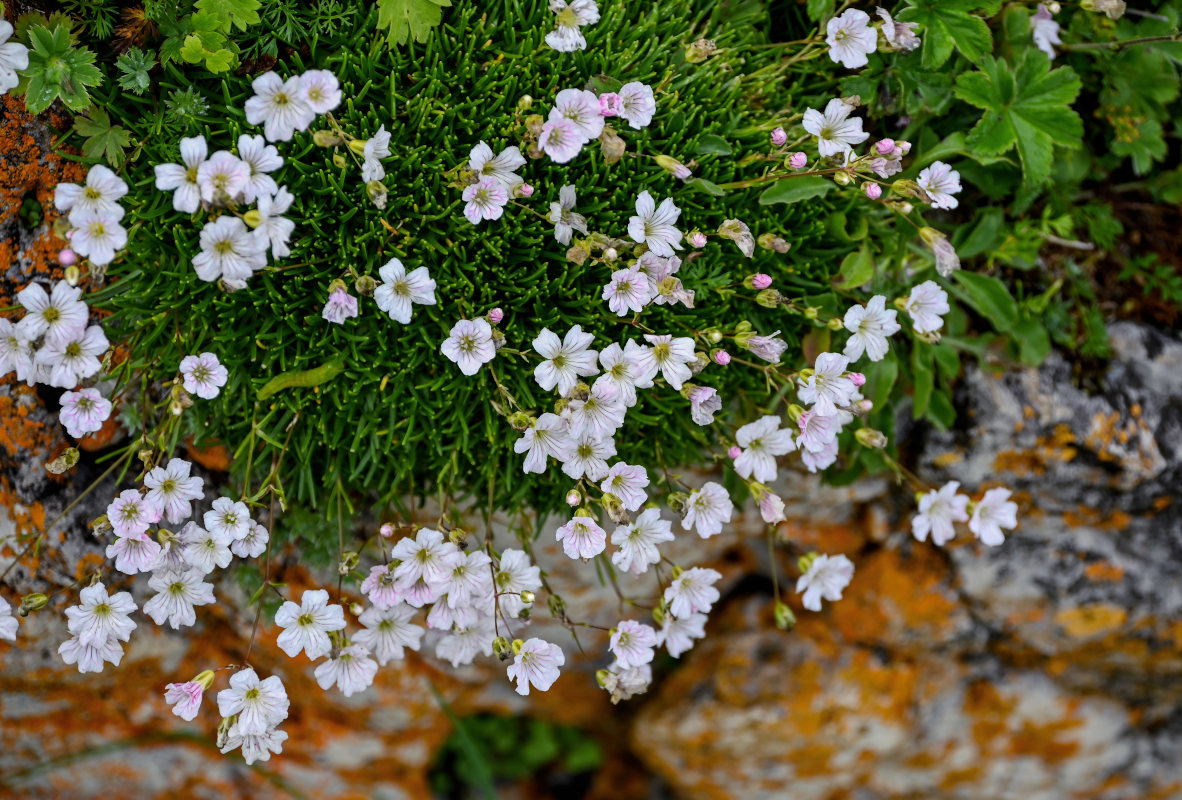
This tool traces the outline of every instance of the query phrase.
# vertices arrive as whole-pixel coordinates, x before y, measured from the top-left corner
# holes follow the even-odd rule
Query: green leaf
[[[1024,318],[1013,327],[1011,334],[1019,346],[1019,357],[1022,362],[1030,366],[1039,366],[1051,352],[1051,341],[1046,328],[1039,319],[1029,318]]]
[[[440,24],[442,20],[442,8],[452,6],[451,0],[378,0],[379,15],[377,23],[379,30],[386,29],[390,45],[402,45],[413,39],[419,42],[425,42],[431,29]]]
[[[996,278],[962,270],[953,273],[953,277],[963,288],[963,292],[959,292],[966,302],[992,323],[998,331],[1009,332],[1018,320],[1018,305],[1004,284]]]
[[[812,198],[825,196],[834,186],[833,182],[824,178],[811,176],[797,178],[788,178],[778,181],[762,193],[759,199],[760,205],[769,205],[779,203],[793,203]]]
[[[695,152],[698,155],[717,154],[722,155],[730,155],[733,151],[725,139],[720,136],[712,134],[705,134],[699,138]]]
[[[860,249],[849,254],[843,259],[839,274],[842,280],[835,286],[840,289],[850,289],[867,283],[875,276],[875,264],[868,244],[864,242]]]
[[[932,345],[922,342],[917,342],[912,352],[912,378],[914,390],[912,415],[913,419],[918,419],[924,416],[928,409],[934,387],[934,378]]]
[[[984,57],[979,71],[963,74],[957,79],[955,93],[960,99],[986,111],[969,135],[967,145],[987,155],[997,155],[1017,147],[1026,183],[1031,186],[1042,184],[1050,175],[1054,145],[1080,146],[1083,129],[1081,118],[1070,106],[1080,91],[1081,82],[1070,66],[1050,70],[1050,61],[1039,51],[1030,48],[1014,70],[1006,62]]]
[[[992,40],[989,28],[983,19],[969,12],[982,9],[988,16],[996,13],[1000,5],[999,0],[908,0],[912,4],[897,15],[900,20],[921,23],[922,65],[925,69],[932,70],[941,67],[951,55],[954,48],[971,61],[977,62],[991,51]]]
[[[232,51],[219,47],[210,48],[206,42],[211,38],[210,34],[194,33],[186,37],[183,46],[180,51],[181,58],[187,62],[197,64],[202,62],[211,73],[227,72],[234,64],[236,57]]]
[[[806,12],[810,20],[817,22],[824,20],[833,15],[836,5],[835,0],[807,0]]]
[[[703,178],[695,178],[686,182],[686,185],[712,196],[724,196],[726,191],[716,184]]]
[[[122,163],[126,149],[131,144],[131,137],[123,127],[111,124],[107,111],[96,105],[90,109],[87,116],[76,117],[74,121],[74,130],[84,138],[82,153],[89,158],[101,159],[116,168]]]
[[[260,23],[260,18],[257,12],[262,5],[261,0],[197,0],[196,7],[202,11],[212,14],[225,21],[222,32],[229,33],[231,24],[244,32],[248,26]]]

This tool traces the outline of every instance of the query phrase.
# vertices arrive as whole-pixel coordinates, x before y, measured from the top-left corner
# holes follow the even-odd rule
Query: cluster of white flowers
[[[556,29],[545,37],[546,44],[553,49],[562,52],[569,52],[586,49],[587,42],[580,28],[599,22],[600,14],[596,0],[549,0],[549,7],[556,15]]]
[[[1003,530],[1013,530],[1017,525],[1017,504],[1010,500],[1011,491],[1004,488],[995,488],[986,491],[980,501],[972,502],[968,496],[959,493],[959,481],[950,481],[938,490],[919,494],[918,499],[918,512],[912,521],[912,533],[918,541],[926,541],[930,533],[933,544],[941,547],[956,536],[954,522],[966,522],[975,537],[988,546],[997,546],[1004,543]]]
[[[829,56],[832,61],[850,69],[862,68],[868,64],[868,56],[880,49],[908,52],[917,49],[921,43],[915,33],[916,23],[896,22],[888,11],[880,7],[875,10],[881,19],[877,29],[872,25],[870,16],[863,11],[851,8],[828,20],[826,27],[826,42],[829,46]],[[880,48],[880,32],[882,41]]]
[[[120,223],[125,213],[119,202],[127,193],[128,186],[119,176],[103,165],[95,165],[89,169],[84,187],[71,183],[60,184],[56,187],[54,200],[57,210],[68,214],[70,229],[66,234],[73,252],[88,258],[91,264],[101,267],[111,263],[117,254],[127,243],[127,233]]]

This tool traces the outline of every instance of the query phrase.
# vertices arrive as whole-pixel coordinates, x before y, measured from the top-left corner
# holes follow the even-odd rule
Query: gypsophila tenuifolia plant
[[[455,666],[497,656],[520,695],[552,689],[575,649],[530,632],[532,617],[545,612],[603,657],[596,679],[616,702],[647,691],[657,649],[676,659],[702,639],[722,574],[703,565],[673,563],[664,551],[676,537],[729,535],[737,504],[752,503],[776,548],[785,504],[773,488],[786,469],[805,469],[837,482],[888,469],[917,493],[912,535],[937,547],[966,534],[995,547],[1018,525],[1018,505],[1001,486],[970,496],[955,481],[928,487],[896,460],[891,440],[900,410],[944,427],[954,423],[951,388],[966,357],[1038,364],[1072,318],[1095,321],[1085,276],[1070,262],[1054,281],[1035,272],[1046,243],[1077,247],[1077,227],[1114,244],[1122,229],[1100,200],[1074,207],[1090,160],[1115,173],[1125,152],[1139,174],[1161,157],[1159,118],[1175,98],[1176,11],[1162,7],[1129,24],[1123,3],[1088,0],[1072,10],[980,0],[905,0],[894,8],[833,3],[653,2],[331,2],[321,11],[246,0],[152,3],[125,17],[117,35],[143,52],[114,62],[129,93],[96,87],[81,146],[96,162],[82,183],[57,186],[65,280],[26,285],[0,319],[0,372],[61,392],[59,419],[70,437],[89,437],[118,421],[131,437],[113,450],[107,472],[121,482],[94,527],[109,561],[71,587],[62,659],[87,673],[117,662],[140,624],[187,628],[213,603],[216,574],[234,565],[256,616],[240,662],[161,687],[175,714],[191,721],[217,682],[218,746],[256,762],[282,750],[289,699],[280,679],[249,666],[262,614],[274,620],[283,652],[315,661],[318,685],[349,695],[367,690],[380,669],[420,649]],[[1080,71],[1105,72],[1132,51],[1158,77],[1129,110],[1102,111],[1124,149],[1085,150]],[[586,620],[534,558],[544,517],[559,516],[553,546],[619,594],[626,618]],[[0,87],[41,76],[34,112],[45,107],[48,56],[88,64],[61,21],[37,29],[37,59],[0,27]],[[846,556],[807,552],[797,560],[795,594],[809,612],[840,599],[855,570]],[[282,546],[311,566],[336,565],[337,585],[294,592],[271,577],[271,554]],[[181,447],[220,445],[233,457],[232,478],[212,501]],[[795,617],[774,571],[774,621],[789,630]],[[21,599],[21,616],[59,603],[36,592]],[[429,527],[409,523],[429,496],[439,517]],[[1106,77],[1095,101],[1108,110],[1121,79]],[[46,466],[67,473],[83,456],[72,448]],[[15,639],[17,622],[3,603],[0,636]],[[513,521],[505,534],[492,530],[494,511]],[[28,536],[13,563],[40,543],[42,532]],[[377,528],[357,539],[347,517]]]

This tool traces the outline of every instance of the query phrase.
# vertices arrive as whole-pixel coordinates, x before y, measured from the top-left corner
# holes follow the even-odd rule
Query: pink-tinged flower
[[[620,666],[626,668],[638,667],[651,662],[655,654],[654,649],[657,645],[657,635],[655,630],[649,626],[632,620],[622,620],[613,631],[610,637],[609,650],[615,657]]]
[[[408,272],[400,260],[393,258],[378,270],[382,283],[374,292],[374,298],[379,308],[387,313],[390,318],[403,324],[410,323],[414,304],[431,305],[436,304],[435,290],[436,283],[430,276],[427,267],[420,266]],[[490,311],[489,322],[499,322],[499,319],[493,319]]]
[[[527,199],[533,196],[535,192],[535,187],[532,185],[524,182],[516,185],[515,190],[516,196]]]
[[[66,428],[68,434],[75,439],[100,430],[110,415],[113,405],[102,396],[98,390],[93,388],[84,388],[74,392],[64,392],[60,401],[59,420]]]
[[[495,358],[496,350],[493,340],[491,327],[484,318],[468,320],[458,320],[449,332],[449,337],[440,345],[441,352],[450,360],[456,363],[464,375],[470,376],[476,374],[482,365]]]
[[[933,208],[944,209],[956,209],[959,201],[952,195],[962,190],[959,173],[949,165],[941,161],[936,161],[920,172],[916,182],[929,195]]]
[[[792,169],[797,170],[803,169],[807,166],[808,158],[806,153],[798,151],[793,153],[789,158],[789,165]]]
[[[639,258],[636,266],[646,277],[655,305],[673,305],[680,302],[688,308],[694,308],[695,292],[686,289],[677,274],[683,262],[677,256],[661,257],[650,251],[642,254]]]
[[[661,629],[658,633],[658,646],[664,646],[671,657],[678,658],[693,647],[694,640],[704,638],[705,634],[704,627],[708,617],[704,614],[694,613],[681,618],[669,614],[665,615]]]
[[[574,325],[562,339],[545,327],[532,342],[533,349],[543,360],[534,370],[534,377],[540,387],[547,391],[557,388],[559,394],[565,396],[571,393],[580,378],[598,374],[597,359],[598,352],[589,348],[595,338],[592,334],[584,332],[580,325]]]
[[[796,590],[798,594],[803,593],[802,602],[805,608],[814,611],[820,611],[822,598],[831,602],[840,600],[844,589],[849,583],[854,572],[854,564],[844,555],[831,556],[818,554],[813,560],[808,569],[797,581]]]
[[[882,32],[888,44],[892,49],[910,52],[918,48],[921,43],[919,37],[914,33],[918,23],[910,22],[895,22],[890,14],[884,7],[877,7],[876,12],[883,21]]]
[[[175,210],[191,214],[199,210],[201,203],[201,188],[198,182],[199,171],[206,160],[208,151],[206,142],[203,136],[181,138],[179,147],[182,164],[162,164],[154,166],[155,185],[158,190],[173,192],[172,203]]]
[[[269,141],[289,141],[296,131],[304,131],[316,117],[316,113],[309,105],[299,76],[292,76],[285,81],[272,71],[268,71],[255,78],[251,84],[255,94],[245,102],[246,120],[252,125],[264,124],[264,134]]]
[[[614,117],[619,116],[622,110],[622,100],[618,93],[610,92],[606,92],[599,96],[600,113],[605,117]]]
[[[105,552],[108,558],[114,558],[116,570],[128,575],[132,575],[142,572],[150,572],[158,568],[162,550],[161,545],[154,539],[144,534],[130,536],[117,536],[112,544],[108,545]]]
[[[727,451],[727,457],[733,461],[739,458],[742,454],[742,449],[736,446],[730,446]]]
[[[256,558],[266,551],[269,541],[269,533],[267,529],[256,521],[249,520],[247,533],[241,538],[233,540],[230,544],[230,549],[233,554],[241,558]]]
[[[932,251],[937,271],[941,277],[948,277],[960,267],[960,259],[954,247],[944,234],[935,229],[926,226],[920,230],[921,237]]]
[[[886,138],[879,141],[875,144],[874,149],[879,155],[888,156],[892,155],[896,145],[893,139]]]
[[[658,207],[649,192],[645,190],[638,195],[635,205],[636,215],[630,218],[628,228],[629,234],[634,241],[645,244],[652,253],[665,257],[673,256],[675,250],[681,250],[682,233],[675,227],[681,211],[674,203],[672,198],[665,198]]]
[[[306,70],[299,78],[301,90],[301,98],[308,107],[317,115],[321,115],[333,110],[338,106],[342,98],[339,82],[336,76],[330,70]]]
[[[508,193],[502,184],[492,178],[485,178],[477,183],[469,185],[463,190],[462,198],[465,202],[464,215],[474,225],[478,224],[483,220],[495,220],[500,218],[509,199]]]
[[[571,400],[563,411],[563,416],[568,420],[568,429],[571,436],[576,438],[587,436],[596,439],[607,439],[613,436],[624,423],[626,407],[616,391],[610,385],[598,383],[589,390],[585,399],[577,397]]]
[[[250,167],[230,152],[221,149],[200,164],[197,174],[197,182],[203,201],[221,206],[229,205],[242,194],[251,177]]]
[[[212,584],[204,581],[204,574],[200,569],[192,568],[184,571],[162,571],[154,573],[149,580],[149,588],[158,593],[145,603],[143,610],[159,627],[167,621],[173,629],[196,624],[195,606],[216,603]]]
[[[971,516],[968,523],[970,531],[987,546],[997,546],[1004,543],[1003,529],[1011,530],[1017,527],[1017,504],[1010,500],[1011,491],[1004,488],[995,488],[987,491],[982,499],[971,506]]]
[[[225,214],[214,220],[206,223],[202,229],[199,237],[201,252],[193,257],[192,264],[196,273],[201,280],[212,282],[221,279],[227,286],[240,289],[244,287],[254,272],[266,266],[266,239],[259,236],[257,231],[251,232],[242,220],[229,214]]]
[[[577,200],[575,185],[566,185],[560,188],[559,197],[559,202],[550,202],[548,220],[555,225],[554,235],[557,242],[565,245],[569,244],[574,231],[578,231],[585,237],[588,233],[586,217],[573,211]]]
[[[590,559],[602,553],[606,548],[607,534],[592,517],[576,516],[559,528],[556,533],[556,540],[562,544],[565,554],[572,559]]]
[[[713,352],[712,357],[715,363],[721,366],[725,366],[731,363],[731,356],[726,350],[718,349]]]
[[[837,439],[833,439],[821,450],[815,452],[807,449],[801,449],[801,461],[812,474],[823,470],[835,463],[839,452]]]
[[[844,326],[851,334],[844,349],[844,355],[851,362],[855,362],[865,353],[871,362],[881,361],[888,352],[888,338],[898,332],[902,328],[897,321],[897,310],[885,308],[885,295],[875,295],[865,306],[855,305],[848,309],[844,318]]]
[[[216,698],[219,712],[222,717],[238,716],[235,727],[240,735],[261,735],[279,725],[288,716],[289,700],[280,678],[273,675],[261,680],[253,668],[245,668],[231,676],[228,688],[219,692]]]
[[[943,325],[942,316],[950,311],[947,294],[935,281],[928,280],[912,288],[904,307],[907,312],[912,318],[913,327],[916,333],[923,334],[937,332]]]
[[[369,575],[361,584],[360,589],[375,607],[381,609],[389,608],[399,604],[402,600],[401,593],[397,586],[397,580],[393,566],[389,564],[371,566]]]
[[[329,603],[329,592],[322,590],[306,590],[302,596],[300,605],[288,600],[278,610],[275,617],[275,624],[284,629],[277,639],[278,646],[289,656],[294,658],[302,651],[306,652],[309,659],[314,660],[328,654],[332,648],[328,633],[344,629],[346,625],[342,608],[338,605]]]
[[[550,10],[556,14],[556,29],[545,36],[545,43],[558,52],[569,52],[586,49],[586,41],[580,29],[585,26],[591,25],[599,21],[600,14],[595,0],[549,0]]]
[[[933,544],[942,546],[955,537],[954,522],[968,522],[967,506],[970,498],[958,492],[960,484],[956,481],[949,481],[937,491],[925,493],[919,498],[918,513],[912,520],[912,533],[918,541],[925,542],[930,532]]]
[[[722,400],[715,388],[703,386],[695,386],[689,390],[688,396],[691,406],[691,418],[698,426],[705,426],[713,424],[715,414],[722,409]]]
[[[652,384],[651,379],[646,381],[641,377],[640,358],[648,348],[633,341],[629,340],[622,349],[618,343],[612,343],[599,352],[599,362],[604,373],[596,379],[594,386],[607,386],[619,397],[626,407],[635,406],[637,401],[637,388],[651,388]]]
[[[734,508],[730,496],[721,485],[715,482],[707,482],[700,488],[691,493],[685,503],[681,524],[684,530],[696,530],[697,534],[704,539],[716,535],[721,532],[723,524],[731,520]]]
[[[851,69],[866,66],[868,62],[868,55],[876,51],[878,38],[876,32],[870,25],[870,16],[859,9],[847,9],[843,14],[830,18],[827,24],[827,34],[826,43],[830,46],[829,55],[832,61]]]
[[[179,534],[179,540],[183,545],[183,557],[185,561],[205,574],[212,572],[216,568],[225,568],[232,560],[232,553],[230,546],[233,541],[229,536],[221,532],[209,532],[192,522],[187,522]]]
[[[747,335],[736,339],[736,343],[745,348],[758,357],[770,363],[779,363],[783,354],[787,348],[787,342],[778,336],[779,330],[770,335]]]
[[[640,313],[653,299],[653,292],[647,277],[641,273],[637,267],[633,267],[615,271],[610,280],[602,289],[602,298],[608,302],[609,309],[622,318],[630,313]]]
[[[187,721],[192,721],[198,715],[205,691],[212,685],[215,675],[212,671],[207,670],[197,675],[193,680],[182,683],[170,683],[166,685],[165,697],[166,703],[172,707],[172,713],[181,719]]]
[[[825,158],[849,152],[853,145],[862,143],[869,137],[869,133],[863,131],[861,118],[848,118],[854,109],[840,98],[835,98],[828,103],[823,113],[815,109],[806,110],[802,124],[807,132],[818,138],[818,147],[821,157]]]
[[[699,249],[703,248],[707,243],[707,238],[703,232],[695,231],[688,236],[687,240],[692,247]]]
[[[363,147],[361,177],[365,183],[384,180],[386,174],[381,161],[390,156],[389,144],[391,137],[391,133],[385,130],[384,124],[379,126],[373,137],[366,140]]]
[[[203,517],[203,524],[209,532],[220,535],[232,540],[239,540],[243,538],[250,532],[251,522],[249,508],[244,502],[235,501],[228,497],[219,497],[213,501],[211,510],[205,513]]]
[[[575,443],[569,433],[567,421],[557,415],[550,413],[544,413],[537,418],[536,422],[524,431],[522,437],[514,443],[514,452],[526,454],[523,469],[525,473],[545,473],[548,458],[552,457],[561,462],[570,460],[570,452]]]
[[[1054,20],[1050,11],[1045,4],[1040,3],[1036,12],[1031,18],[1032,38],[1036,47],[1046,54],[1048,58],[1053,60],[1056,55],[1053,45],[1061,44],[1059,33],[1060,25]]]
[[[657,107],[654,93],[651,87],[639,82],[630,82],[623,85],[619,91],[620,103],[620,116],[624,119],[635,129],[641,129],[648,126],[651,122]]]
[[[798,397],[805,403],[815,405],[814,411],[826,415],[832,415],[836,413],[838,406],[847,406],[856,388],[845,373],[849,360],[846,356],[834,353],[822,353],[817,357],[812,374],[807,379],[803,378],[798,379]]]
[[[554,107],[550,111],[548,116],[549,120],[566,119],[573,123],[581,134],[585,142],[598,138],[604,129],[604,118],[601,110],[599,98],[592,92],[580,89],[567,89],[561,91],[556,95]]]
[[[497,182],[507,191],[511,191],[516,186],[522,185],[522,179],[515,172],[527,162],[517,146],[511,146],[494,155],[492,148],[481,140],[471,151],[469,159],[469,169],[477,175],[479,180],[491,179]]]
[[[106,509],[106,515],[117,536],[126,537],[139,537],[146,533],[149,526],[158,522],[161,517],[161,507],[147,500],[138,490],[128,489],[121,492]]]
[[[720,592],[713,585],[722,578],[722,574],[712,569],[696,567],[683,571],[673,579],[671,583],[665,590],[663,597],[671,615],[681,620],[695,613],[708,613],[720,597]]]
[[[647,499],[647,494],[644,490],[650,483],[645,467],[637,465],[629,465],[623,462],[618,462],[609,469],[599,488],[605,493],[609,493],[618,498],[628,511],[637,511]]]
[[[132,632],[138,625],[129,617],[137,608],[130,593],[121,591],[111,596],[102,582],[83,588],[79,594],[79,604],[65,609],[69,632],[78,638],[81,645],[99,647],[106,641],[128,641]]]
[[[743,478],[752,478],[763,483],[773,481],[777,470],[775,457],[792,452],[797,448],[790,429],[781,428],[781,419],[777,416],[765,416],[758,420],[743,426],[736,432],[736,444],[744,450],[734,462],[735,471]]]
[[[787,134],[782,127],[775,127],[770,134],[770,141],[773,146],[780,147],[787,143]]]
[[[428,528],[421,528],[414,537],[402,538],[393,548],[392,559],[402,562],[396,568],[396,576],[403,587],[420,579],[433,584],[444,584],[463,556],[456,545],[444,537],[442,532]]]
[[[644,574],[649,567],[660,562],[661,557],[657,547],[659,543],[673,541],[672,522],[660,518],[660,509],[650,508],[642,512],[631,524],[617,527],[611,537],[611,542],[617,549],[612,554],[612,562],[618,568],[636,575]]]
[[[100,358],[109,348],[109,343],[100,326],[92,325],[67,338],[45,343],[36,355],[35,360],[42,373],[42,382],[60,388],[72,388],[82,380],[91,377],[101,370]]]
[[[638,360],[638,387],[642,381],[651,382],[659,372],[672,389],[680,391],[684,383],[692,377],[692,371],[689,365],[696,361],[693,339],[686,337],[674,337],[670,335],[659,335],[647,334],[643,337],[649,342],[650,347],[641,354]]]
[[[762,273],[757,273],[751,277],[753,289],[762,290],[769,288],[773,284],[773,279],[769,275]]]
[[[521,644],[514,657],[513,663],[507,667],[507,676],[516,682],[515,692],[523,696],[528,696],[532,687],[542,691],[548,691],[560,676],[560,668],[566,662],[562,649],[556,645],[537,638],[530,638]]]
[[[755,484],[751,487],[763,520],[766,524],[776,524],[786,520],[784,501],[776,494],[761,484]]]
[[[378,664],[369,654],[369,649],[362,645],[356,644],[341,648],[337,657],[328,659],[317,666],[314,672],[318,684],[326,691],[336,685],[344,696],[349,697],[356,693],[363,691],[371,686],[378,670]]]
[[[162,513],[169,523],[176,525],[188,519],[192,512],[192,501],[202,498],[204,482],[201,477],[190,475],[192,464],[179,458],[171,458],[166,466],[152,468],[144,478],[144,486],[149,489],[146,496],[147,501],[162,509]]]
[[[867,198],[871,200],[877,200],[881,198],[882,192],[881,186],[874,183],[865,183],[863,186],[863,191]]]
[[[58,252],[58,259],[59,265],[67,267],[76,264],[78,259],[76,252],[68,247]]]
[[[410,622],[416,614],[416,609],[402,603],[387,608],[369,607],[360,615],[359,621],[365,628],[353,636],[353,641],[368,648],[380,666],[384,666],[391,660],[401,660],[404,656],[404,647],[418,652],[425,629]]]
[[[647,664],[626,669],[614,662],[606,669],[596,674],[600,684],[609,694],[613,705],[646,692],[652,681],[652,673],[651,666]]]
[[[189,355],[180,360],[179,371],[183,380],[183,386],[186,391],[203,399],[211,399],[217,396],[228,380],[228,371],[220,362],[215,354],[207,352],[197,355]]]
[[[841,418],[836,414],[828,415],[818,413],[814,411],[808,411],[800,416],[798,422],[800,430],[798,442],[801,447],[812,453],[820,453],[825,451],[834,443],[842,428]]]
[[[556,163],[566,163],[572,160],[581,150],[586,141],[579,126],[569,119],[552,117],[543,126],[538,141],[538,147]]]
[[[357,317],[359,312],[358,305],[358,299],[350,294],[344,286],[338,286],[330,294],[322,311],[322,318],[333,324],[343,324],[346,319]]]

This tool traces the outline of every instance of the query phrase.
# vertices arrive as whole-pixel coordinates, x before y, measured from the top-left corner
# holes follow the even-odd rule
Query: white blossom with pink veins
[[[576,516],[556,531],[556,540],[562,544],[565,554],[572,559],[590,559],[602,553],[606,548],[607,534],[592,517]]]
[[[627,669],[650,663],[654,657],[654,650],[658,642],[656,631],[649,626],[632,620],[624,620],[617,624],[610,637],[609,650],[615,657],[620,666]]]
[[[288,600],[276,611],[275,624],[284,629],[277,639],[278,646],[289,656],[294,658],[302,651],[306,652],[308,658],[314,660],[328,654],[333,649],[328,633],[344,629],[346,625],[341,605],[330,604],[328,592],[324,590],[307,590],[303,593],[300,605]]]
[[[219,712],[222,717],[238,716],[235,726],[241,735],[260,735],[280,724],[288,716],[289,700],[285,689],[279,677],[273,675],[261,680],[253,668],[246,668],[231,675],[228,688],[219,692],[216,698]]]
[[[669,609],[669,613],[678,618],[686,618],[695,613],[708,613],[720,597],[720,592],[713,585],[722,578],[721,574],[713,569],[694,567],[680,573],[665,590],[663,598]]]
[[[541,691],[548,691],[560,676],[560,668],[566,662],[562,649],[556,645],[537,638],[530,638],[521,645],[519,651],[515,654],[513,663],[507,667],[507,674],[509,678],[516,681],[515,691],[519,694],[525,696],[529,695],[531,686]]]
[[[736,441],[742,452],[734,462],[735,471],[745,479],[753,477],[758,481],[765,483],[774,479],[777,471],[775,457],[793,452],[796,448],[791,431],[781,427],[781,419],[776,416],[765,416],[758,420],[743,426],[736,432]]]
[[[349,697],[368,688],[372,684],[378,670],[378,663],[371,657],[367,648],[359,643],[340,648],[338,657],[328,659],[317,666],[314,673],[319,686],[326,691],[335,685],[345,697]]]
[[[805,608],[814,611],[821,611],[821,600],[836,601],[842,599],[842,592],[852,578],[854,571],[854,564],[844,555],[831,556],[819,555],[814,558],[807,571],[797,581],[795,592],[803,594],[802,602]]]
[[[721,485],[715,482],[707,482],[699,489],[693,491],[686,500],[683,512],[682,524],[683,530],[695,530],[701,538],[708,538],[721,532],[723,524],[731,520],[734,507],[730,496]]]

